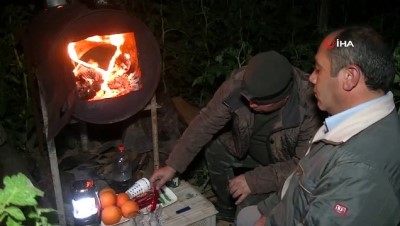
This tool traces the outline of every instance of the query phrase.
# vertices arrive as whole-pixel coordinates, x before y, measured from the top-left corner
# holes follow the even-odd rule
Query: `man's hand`
[[[266,218],[267,220],[266,216],[262,215],[261,216],[257,221],[254,226],[264,226],[266,222]]]
[[[249,187],[243,174],[242,174],[238,176],[229,181],[229,191],[233,198],[237,199],[235,203],[235,205],[237,205],[241,203],[250,193],[251,195],[251,191]]]
[[[157,190],[158,189],[164,185],[167,181],[171,180],[174,175],[176,171],[176,170],[169,166],[166,166],[155,170],[150,178],[150,182],[151,184],[156,186]]]

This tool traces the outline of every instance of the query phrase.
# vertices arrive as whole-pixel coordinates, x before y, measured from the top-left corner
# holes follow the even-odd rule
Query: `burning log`
[[[132,63],[130,59],[129,55],[122,55],[122,54],[116,58],[115,64],[119,66],[119,68],[125,72],[128,72],[131,68]],[[133,68],[131,69],[134,71],[137,69]]]
[[[101,90],[101,85],[104,81],[102,75],[97,71],[91,68],[87,68],[83,66],[80,66],[79,72],[76,77],[76,91],[79,98],[79,99],[83,100],[87,100],[91,99],[96,96],[97,92]]]

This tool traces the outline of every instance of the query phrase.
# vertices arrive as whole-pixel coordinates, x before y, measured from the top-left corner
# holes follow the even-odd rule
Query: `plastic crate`
[[[164,208],[162,214],[164,226],[216,226],[216,215],[218,212],[215,208],[213,204],[194,188],[191,185],[182,180],[179,186],[171,189],[178,198],[176,202]],[[186,207],[189,206],[190,210],[177,214],[176,211]]]

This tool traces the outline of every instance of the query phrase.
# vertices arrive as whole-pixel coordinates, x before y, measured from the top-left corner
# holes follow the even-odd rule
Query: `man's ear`
[[[361,73],[361,71],[359,67],[355,65],[349,65],[343,69],[342,73],[341,73],[343,84],[342,86],[345,91],[350,91],[356,87],[360,81],[362,71]]]

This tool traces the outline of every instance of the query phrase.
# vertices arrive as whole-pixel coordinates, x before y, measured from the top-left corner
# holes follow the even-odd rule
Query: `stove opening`
[[[93,101],[122,96],[128,93],[140,90],[143,84],[141,78],[141,70],[138,62],[137,49],[135,40],[135,36],[133,32],[118,34],[92,36],[82,40],[72,42],[68,44],[68,53],[74,68],[73,73],[75,77],[75,88],[77,96],[80,100]]]

